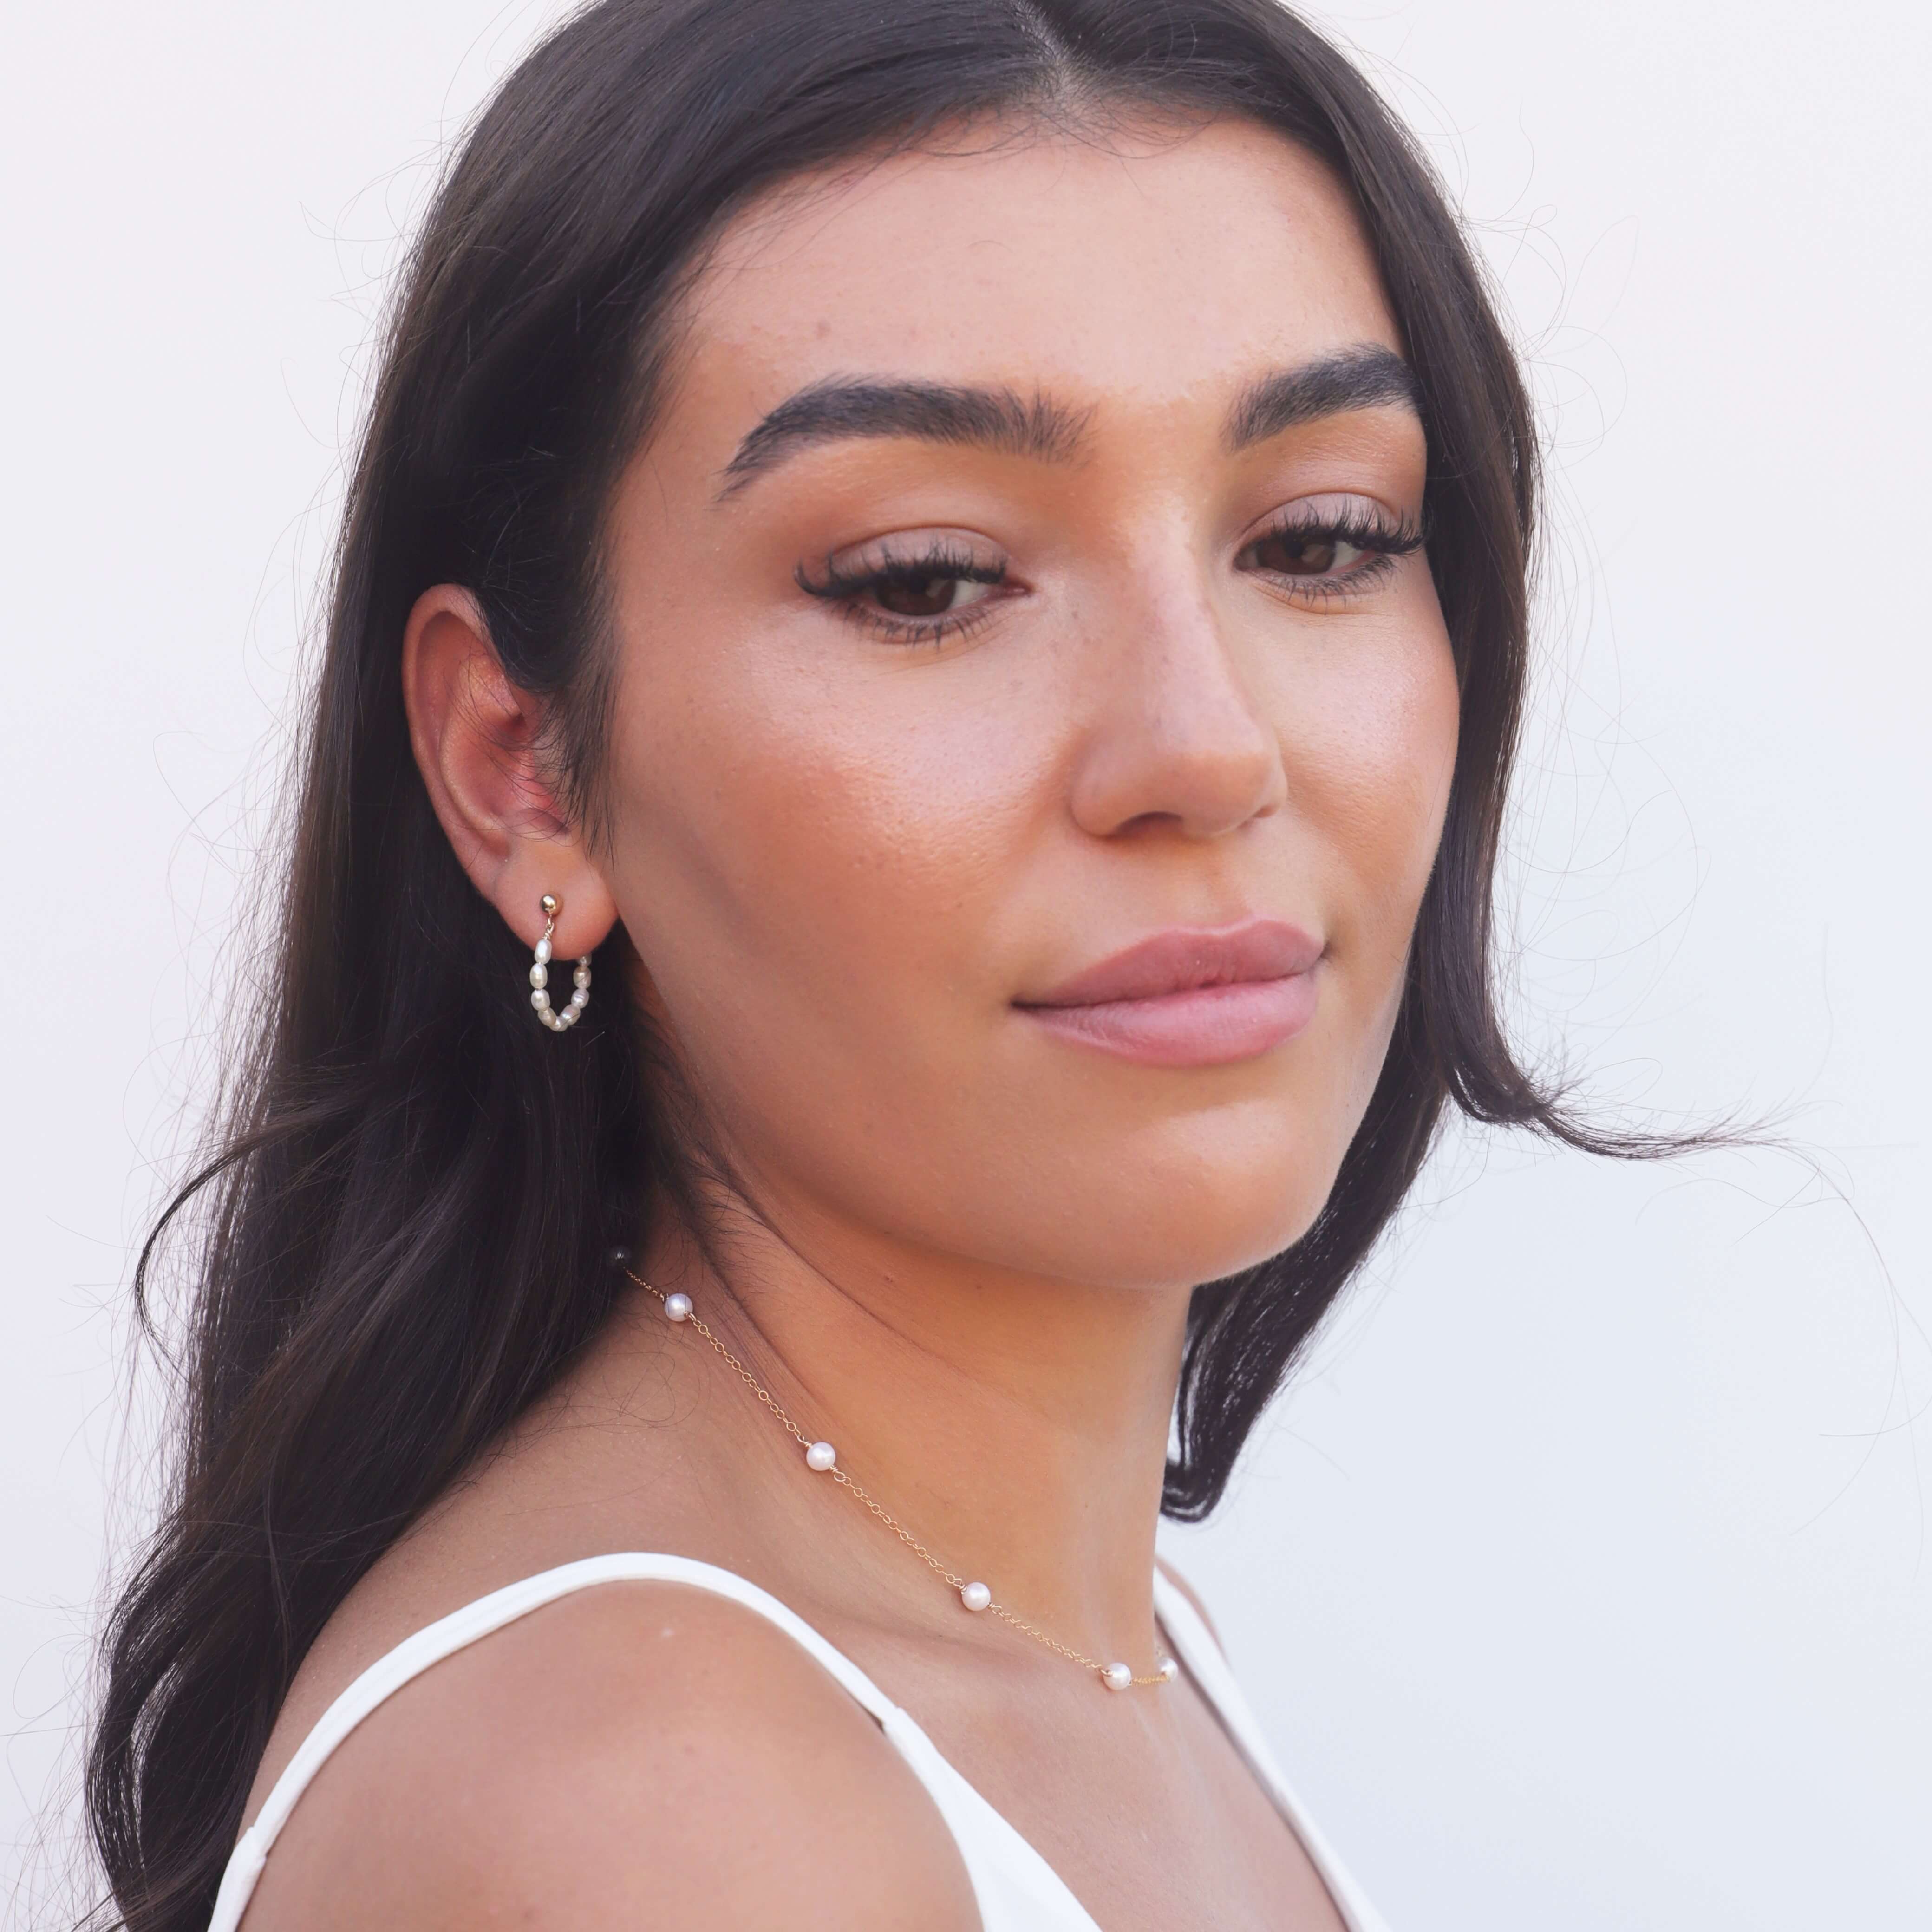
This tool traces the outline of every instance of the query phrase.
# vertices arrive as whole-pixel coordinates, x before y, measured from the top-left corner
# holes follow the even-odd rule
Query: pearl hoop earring
[[[560,901],[546,892],[539,902],[546,921],[544,932],[534,948],[534,962],[530,970],[530,1003],[540,1022],[554,1033],[562,1034],[575,1024],[588,1002],[591,976],[590,955],[579,956],[573,973],[574,991],[561,1013],[553,1008],[548,988],[556,917],[560,909]]]

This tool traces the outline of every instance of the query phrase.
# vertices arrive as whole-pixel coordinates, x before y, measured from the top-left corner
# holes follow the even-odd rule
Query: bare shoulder
[[[1161,1574],[1174,1587],[1197,1613],[1217,1646],[1225,1650],[1220,1633],[1200,1596],[1184,1576],[1165,1557],[1156,1556],[1156,1563]]]
[[[245,1922],[247,1932],[300,1932],[347,1924],[380,1924],[412,1932],[501,1922],[536,1927],[732,1926],[776,1922],[792,1927],[971,1928],[979,1918],[959,1854],[930,1798],[872,1720],[810,1657],[763,1618],[737,1604],[674,1584],[607,1584],[558,1600],[439,1663],[390,1698],[344,1742],[299,1802],[274,1849]]]

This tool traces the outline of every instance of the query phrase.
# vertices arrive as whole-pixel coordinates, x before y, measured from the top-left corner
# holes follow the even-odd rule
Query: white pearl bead
[[[547,987],[548,977],[547,967],[542,962],[532,965],[530,970],[530,984],[535,988]]]
[[[580,1011],[587,1004],[589,996],[587,989],[580,986],[574,992],[568,1003],[570,1008]]]
[[[674,1322],[682,1322],[691,1316],[693,1305],[689,1297],[682,1292],[674,1292],[664,1298],[664,1311],[668,1318]]]
[[[1100,1673],[1103,1684],[1112,1691],[1122,1691],[1131,1688],[1133,1674],[1130,1666],[1125,1663],[1116,1661],[1106,1666]]]
[[[573,981],[576,987],[580,989],[587,988],[591,982],[591,971],[588,967],[580,963],[573,971]]]
[[[820,1440],[810,1444],[805,1453],[807,1466],[814,1471],[822,1472],[832,1469],[836,1462],[836,1452],[833,1444]]]
[[[1157,1673],[1161,1681],[1165,1683],[1174,1682],[1178,1674],[1178,1666],[1175,1660],[1170,1656],[1162,1659]]]
[[[542,987],[537,987],[530,994],[530,1004],[540,1013],[548,1011],[550,1004],[548,993]]]
[[[992,1594],[989,1587],[982,1582],[976,1580],[966,1583],[960,1592],[962,1603],[968,1610],[976,1612],[985,1610],[992,1602]]]
[[[540,965],[547,964],[553,956],[551,941],[546,937],[538,941],[534,950],[536,963]]]

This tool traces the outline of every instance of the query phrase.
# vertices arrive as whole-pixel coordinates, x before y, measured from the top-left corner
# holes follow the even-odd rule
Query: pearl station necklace
[[[667,1292],[630,1269],[628,1253],[620,1249],[612,1256],[630,1280],[657,1298],[668,1322],[692,1328],[729,1366],[801,1448],[808,1470],[830,1476],[956,1593],[964,1608],[972,1613],[989,1612],[1012,1628],[1093,1675],[1110,1692],[1172,1683],[1178,1674],[1175,1660],[1164,1656],[1151,1673],[1138,1674],[1124,1661],[1103,1663],[1056,1640],[994,1599],[988,1584],[957,1574],[914,1536],[838,1465],[835,1447],[827,1441],[811,1439],[738,1358],[696,1314],[690,1296],[680,1292]]]

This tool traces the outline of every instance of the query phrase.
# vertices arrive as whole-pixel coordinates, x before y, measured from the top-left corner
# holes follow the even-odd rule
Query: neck
[[[670,1231],[633,1268],[660,1291],[681,1293],[809,1438],[831,1441],[844,1468],[949,1568],[989,1586],[997,1599],[1061,1641],[1096,1655],[1147,1660],[1153,1642],[1150,1598],[1154,1540],[1190,1288],[1118,1289],[1060,1281],[912,1249],[887,1237],[794,1211],[778,1232],[772,1217],[736,1215],[728,1246]],[[706,1402],[705,1454],[722,1457],[760,1486],[777,1477],[789,1510],[805,1500],[788,1486],[823,1482],[803,1467],[772,1471],[770,1450],[796,1456],[781,1427],[694,1333],[680,1371],[723,1383],[726,1400]],[[923,1589],[916,1560],[829,1484],[820,1510],[843,1504],[850,1553],[871,1573],[884,1566]],[[662,1346],[667,1324],[654,1298],[634,1328],[642,1346]]]

